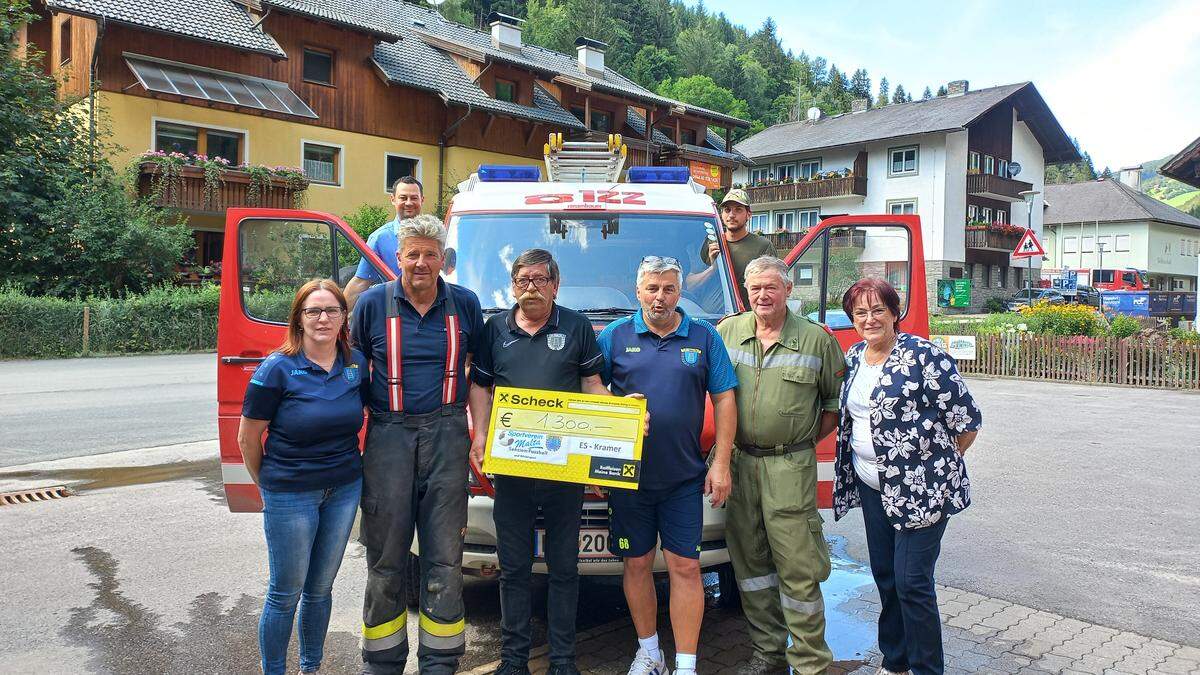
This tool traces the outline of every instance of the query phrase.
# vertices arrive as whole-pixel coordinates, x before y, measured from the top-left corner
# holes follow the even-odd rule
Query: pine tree
[[[897,85],[892,101],[894,103],[904,103],[912,99],[908,99],[903,85]]]
[[[929,100],[933,97],[933,93],[928,85],[924,90],[922,96],[922,100]]]
[[[870,104],[871,96],[871,83],[867,72],[864,68],[859,68],[853,73],[850,83],[850,91],[854,99],[866,99]]]
[[[935,96],[940,97],[944,97],[948,95],[948,88],[944,85],[940,85]]]
[[[890,103],[889,96],[890,94],[888,81],[886,77],[882,77],[880,81],[878,98],[876,100],[875,107],[884,107]]]

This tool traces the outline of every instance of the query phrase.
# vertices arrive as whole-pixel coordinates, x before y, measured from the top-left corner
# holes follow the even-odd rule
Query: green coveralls
[[[781,669],[788,665],[801,675],[824,673],[833,659],[824,638],[825,622],[820,583],[829,577],[831,566],[816,500],[817,468],[814,443],[822,411],[838,411],[845,356],[837,342],[821,325],[789,312],[779,339],[765,354],[757,337],[754,312],[745,312],[723,321],[718,328],[738,375],[737,397],[738,424],[732,468],[732,491],[728,503],[726,537],[755,654]],[[786,647],[789,633],[793,643]]]

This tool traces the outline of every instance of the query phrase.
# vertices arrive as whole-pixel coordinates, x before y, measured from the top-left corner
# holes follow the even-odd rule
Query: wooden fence
[[[1172,340],[1150,342],[1109,337],[1051,336],[1020,334],[977,335],[977,359],[959,361],[959,370],[965,374],[972,374],[1068,382],[1122,385],[1171,389],[1200,390],[1200,344],[1188,344]]]

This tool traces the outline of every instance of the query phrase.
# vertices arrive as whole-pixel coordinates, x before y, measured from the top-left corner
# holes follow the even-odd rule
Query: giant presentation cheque
[[[641,473],[642,434],[646,409],[645,401],[631,398],[501,387],[496,387],[488,433],[483,470],[488,473],[615,487],[636,489]]]

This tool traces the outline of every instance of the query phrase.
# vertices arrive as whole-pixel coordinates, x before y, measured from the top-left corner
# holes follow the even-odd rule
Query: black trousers
[[[939,675],[945,671],[939,610],[935,591],[934,572],[947,519],[926,528],[896,530],[886,516],[879,492],[859,482],[858,488],[861,499],[871,570],[880,595],[881,607],[878,628],[878,644],[883,657],[882,667],[894,672],[910,671],[915,675]]]
[[[578,543],[584,486],[578,484],[496,475],[493,516],[497,532],[502,620],[501,660],[518,666],[527,665],[531,643],[531,588],[535,521],[540,507],[545,531],[544,552],[549,574],[547,613],[550,664],[575,664],[576,617],[578,594]]]

